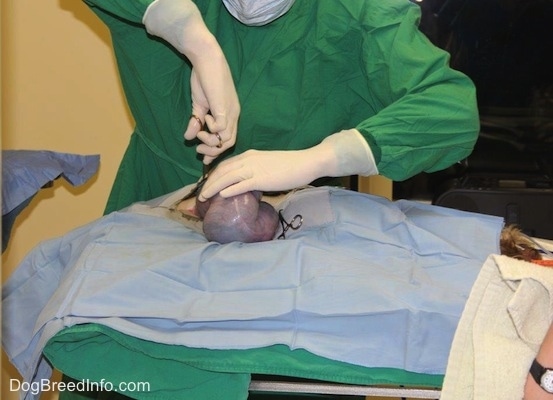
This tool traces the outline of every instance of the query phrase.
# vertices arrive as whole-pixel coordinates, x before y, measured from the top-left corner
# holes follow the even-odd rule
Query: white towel
[[[469,399],[495,400],[522,399],[527,375],[531,364],[551,323],[553,314],[553,269],[499,255],[491,255],[485,263],[473,288],[454,337],[443,386],[441,400],[458,400]]]

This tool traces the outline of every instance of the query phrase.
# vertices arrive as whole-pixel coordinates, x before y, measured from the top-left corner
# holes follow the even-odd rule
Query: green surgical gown
[[[301,149],[316,145],[326,137],[343,129],[357,128],[369,143],[375,157],[380,174],[394,180],[403,180],[423,171],[430,172],[444,169],[470,154],[477,137],[479,126],[474,85],[467,76],[448,67],[449,55],[431,44],[418,29],[420,8],[407,0],[297,0],[288,13],[266,26],[246,27],[231,16],[220,0],[196,0],[208,28],[217,38],[230,65],[241,105],[236,146],[219,159],[248,150]],[[150,0],[86,0],[88,4],[110,29],[115,54],[125,94],[136,125],[118,172],[106,210],[113,211],[135,202],[160,196],[197,180],[202,172],[202,163],[195,151],[195,143],[183,143],[183,135],[190,118],[191,106],[189,81],[191,66],[188,60],[162,39],[148,35],[141,21]]]

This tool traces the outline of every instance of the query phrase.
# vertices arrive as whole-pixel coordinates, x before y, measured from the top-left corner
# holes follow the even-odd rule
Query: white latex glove
[[[221,162],[210,174],[201,192],[199,198],[202,202],[218,193],[224,197],[230,197],[253,190],[270,191],[290,190],[310,183],[316,179],[325,176],[334,177],[354,175],[373,175],[378,173],[372,152],[366,141],[357,130],[351,129],[334,134],[328,137],[319,144],[309,149],[284,151],[268,151],[250,150]]]
[[[208,30],[196,5],[191,0],[156,0],[148,8],[143,18],[148,33],[163,38],[189,59],[193,67],[191,78],[192,114],[186,131],[184,135],[185,139],[191,140],[197,137],[202,143],[197,148],[197,152],[204,155],[203,164],[209,164],[220,154],[235,144],[240,106],[230,69],[221,48],[212,34]],[[205,123],[210,131],[204,130]]]

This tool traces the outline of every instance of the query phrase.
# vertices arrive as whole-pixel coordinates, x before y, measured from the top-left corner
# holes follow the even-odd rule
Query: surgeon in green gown
[[[125,94],[136,124],[122,161],[105,212],[117,210],[134,202],[154,198],[196,181],[202,176],[204,164],[220,164],[203,189],[202,200],[222,190],[221,195],[228,196],[250,190],[283,190],[307,184],[320,177],[379,174],[394,180],[403,180],[423,171],[432,172],[446,168],[470,154],[477,137],[479,126],[474,85],[470,79],[449,67],[447,53],[433,46],[417,28],[420,13],[419,6],[406,0],[343,0],[339,1],[297,0],[254,1],[250,0],[85,0],[109,28]]]
[[[200,199],[206,199],[217,193],[228,196],[251,190],[285,190],[307,184],[319,178],[379,174],[394,180],[403,180],[423,171],[430,172],[441,170],[469,155],[477,138],[479,124],[474,84],[463,74],[450,68],[448,54],[432,45],[417,27],[420,14],[419,6],[404,0],[84,0],[109,28],[125,94],[136,124],[119,169],[105,213],[123,208],[134,202],[158,197],[196,181],[202,176],[205,165],[218,165],[203,188]],[[71,397],[66,391],[61,398]]]

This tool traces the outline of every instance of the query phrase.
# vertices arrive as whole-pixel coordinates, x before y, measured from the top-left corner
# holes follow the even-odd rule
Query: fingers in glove
[[[229,117],[223,114],[212,116],[214,115],[208,114],[206,117],[206,124],[208,127],[210,132],[225,132],[228,136],[227,140],[234,140],[236,136],[237,126],[237,115],[232,115]]]
[[[197,133],[197,138],[206,146],[210,148],[214,148],[215,150],[219,150],[224,148],[226,149],[230,147],[230,144],[226,137],[225,132],[217,132],[213,133],[205,131],[201,131]],[[199,151],[200,144],[198,147],[198,153],[205,154],[207,153]]]
[[[248,172],[250,170],[241,163],[242,154],[222,162],[213,170],[205,184],[200,195],[200,200],[204,201],[218,193],[224,197],[229,197],[241,194],[253,189],[251,180],[252,174]]]
[[[204,143],[198,145],[197,152],[204,155],[203,163],[207,165],[211,163],[216,157],[228,149],[234,146],[236,142],[236,119],[233,120],[231,125],[227,126],[227,118],[224,116],[218,116],[216,119],[209,114],[206,117],[206,124],[208,128],[208,131],[199,131],[196,137]]]
[[[191,115],[188,124],[187,128],[184,134],[185,140],[192,140],[197,137],[198,132],[199,132],[203,129],[205,118],[205,113],[196,112]]]
[[[228,118],[224,115],[220,115],[214,116],[207,114],[205,120],[205,121],[209,131],[220,136],[216,138],[221,140],[225,148],[231,147],[236,143],[237,127],[237,116],[231,117],[233,118]],[[215,145],[219,148],[220,141]],[[204,141],[206,144],[208,143]]]
[[[228,149],[234,146],[235,141],[234,136],[227,140],[228,135],[223,132],[219,133],[219,132],[212,133],[204,131],[200,131],[197,136],[202,142],[196,148],[197,153],[204,155],[203,164],[208,165],[217,157]]]
[[[196,150],[198,154],[204,155],[203,164],[208,165],[216,158],[221,154],[229,148],[225,146],[219,148],[215,146],[210,146],[203,143],[197,146]]]

